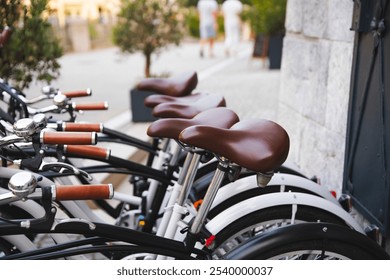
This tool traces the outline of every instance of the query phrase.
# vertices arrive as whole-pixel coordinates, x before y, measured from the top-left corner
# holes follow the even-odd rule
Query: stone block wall
[[[291,139],[291,148],[289,160],[295,163],[309,176],[317,175],[323,183],[333,189],[340,191],[342,186],[346,129],[352,60],[354,32],[350,31],[353,7],[353,0],[288,0],[286,20],[286,36],[284,40],[281,73],[281,84],[279,97],[278,120],[287,130]]]

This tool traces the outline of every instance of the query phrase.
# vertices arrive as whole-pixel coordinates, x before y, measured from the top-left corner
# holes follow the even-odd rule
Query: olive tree
[[[180,6],[177,1],[171,0],[146,0],[142,1],[136,0],[122,0],[122,6],[118,16],[118,22],[113,31],[113,39],[115,44],[119,46],[122,52],[127,53],[133,53],[139,51],[145,56],[145,67],[144,69],[145,77],[151,77],[151,62],[152,54],[157,53],[170,44],[179,44],[183,36],[183,25],[180,12]]]

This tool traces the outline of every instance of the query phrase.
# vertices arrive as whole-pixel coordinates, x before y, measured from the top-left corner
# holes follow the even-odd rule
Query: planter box
[[[267,37],[261,34],[258,34],[255,39],[253,52],[252,57],[255,58],[259,58],[264,59],[267,57],[269,41]]]
[[[264,59],[268,57],[269,63],[269,69],[281,69],[282,52],[284,35],[280,35],[266,36],[260,34],[257,35],[255,40],[253,53],[252,56],[254,58],[259,58]]]
[[[149,108],[144,106],[144,99],[149,96],[153,94],[157,94],[155,92],[147,91],[142,91],[135,89],[131,89],[130,92],[130,106],[132,114],[132,121],[135,122],[151,122],[156,120],[158,118],[155,118],[152,114],[152,109]]]
[[[281,67],[282,56],[283,40],[284,37],[282,35],[278,36],[271,36],[269,39],[268,58],[269,56],[269,68],[272,69],[280,69]]]

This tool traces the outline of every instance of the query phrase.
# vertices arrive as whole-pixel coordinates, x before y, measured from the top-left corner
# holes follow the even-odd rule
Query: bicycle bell
[[[32,120],[34,119],[27,118],[23,118],[25,119],[21,119],[14,123],[13,128],[15,135],[19,136],[20,137],[25,137],[33,135],[36,131],[36,123]]]
[[[26,171],[23,171],[16,174],[11,177],[8,184],[8,188],[12,191],[13,194],[19,197],[25,197],[30,194],[34,191],[37,185],[37,179],[31,173]]]
[[[32,117],[34,124],[35,122],[35,127],[38,128],[42,129],[46,127],[47,125],[47,119],[45,114],[42,114],[41,113],[34,115],[33,118]]]
[[[56,94],[53,99],[53,103],[57,106],[60,107],[64,107],[66,106],[68,102],[68,98],[65,95],[61,94]]]
[[[42,93],[46,95],[56,94],[55,93],[57,92],[56,88],[52,87],[54,86],[47,85],[47,86],[42,87]]]

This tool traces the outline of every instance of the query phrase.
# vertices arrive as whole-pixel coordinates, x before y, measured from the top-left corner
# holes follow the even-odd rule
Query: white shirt
[[[225,25],[238,25],[240,22],[240,15],[242,11],[243,7],[242,3],[238,0],[226,0],[222,5],[222,11],[224,15]]]
[[[197,8],[199,12],[200,16],[200,23],[202,26],[215,24],[214,23],[215,21],[214,14],[218,9],[218,5],[216,1],[217,0],[200,0],[199,2],[198,0]]]

